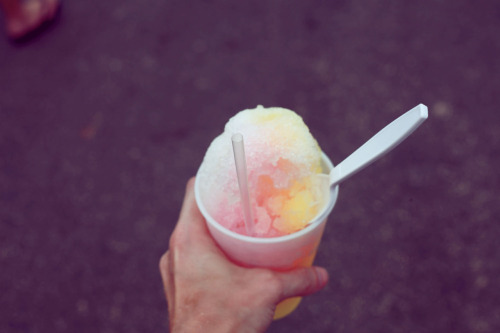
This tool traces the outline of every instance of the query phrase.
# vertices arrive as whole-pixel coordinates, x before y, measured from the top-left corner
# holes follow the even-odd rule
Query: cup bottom
[[[296,309],[301,301],[303,297],[292,297],[284,300],[280,302],[277,306],[275,310],[273,320],[277,320],[283,318],[288,315]],[[320,244],[316,244],[315,249],[310,255],[304,258],[296,264],[296,267],[311,267],[317,252],[317,246]]]
[[[274,315],[273,320],[277,320],[283,318],[288,315],[295,310],[298,306],[302,299],[302,297],[293,297],[284,300],[277,305]]]

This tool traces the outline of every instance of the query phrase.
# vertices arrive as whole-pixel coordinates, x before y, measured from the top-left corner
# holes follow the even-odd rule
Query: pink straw
[[[249,190],[248,183],[246,162],[243,137],[241,133],[237,133],[232,135],[232,143],[239,187],[241,199],[242,206],[244,214],[244,219],[247,235],[252,236],[253,234],[254,224],[251,210]]]

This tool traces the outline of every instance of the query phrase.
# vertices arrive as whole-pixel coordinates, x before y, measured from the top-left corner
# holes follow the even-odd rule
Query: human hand
[[[318,267],[299,268],[286,272],[278,272],[267,269],[240,267],[229,260],[212,239],[206,226],[205,221],[198,208],[194,196],[194,177],[188,183],[178,223],[170,239],[169,249],[160,259],[160,268],[168,305],[171,333],[186,332],[264,332],[272,321],[275,308],[280,301],[289,297],[309,295],[322,289],[327,284],[328,274],[325,269]]]

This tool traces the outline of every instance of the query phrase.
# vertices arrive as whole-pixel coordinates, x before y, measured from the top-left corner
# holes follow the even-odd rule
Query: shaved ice
[[[221,225],[240,234],[246,234],[231,140],[232,134],[241,133],[244,139],[251,207],[254,219],[254,234],[248,236],[261,237],[275,237],[289,234],[302,229],[316,216],[321,205],[319,186],[315,175],[321,172],[321,149],[300,116],[293,111],[278,107],[266,108],[259,106],[257,108],[244,110],[238,113],[227,122],[223,133],[214,139],[207,151],[197,176],[200,186],[200,193],[209,214]]]

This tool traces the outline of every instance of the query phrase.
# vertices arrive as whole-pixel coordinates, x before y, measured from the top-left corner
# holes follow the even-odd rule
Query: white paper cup
[[[199,181],[204,181],[197,176],[195,184],[195,196],[199,208],[206,220],[209,231],[216,242],[226,255],[235,263],[243,266],[269,268],[274,270],[283,271],[298,267],[307,267],[312,265],[318,247],[322,236],[326,221],[336,202],[339,190],[338,186],[330,190],[330,197],[327,205],[323,212],[316,217],[314,221],[305,228],[297,232],[284,236],[268,238],[260,238],[247,236],[236,233],[222,226],[213,219],[204,205],[199,188]],[[276,308],[274,319],[282,318],[292,312],[298,305],[300,301],[300,296],[283,300]],[[324,173],[329,173],[334,166],[326,155],[322,153],[322,167]]]

